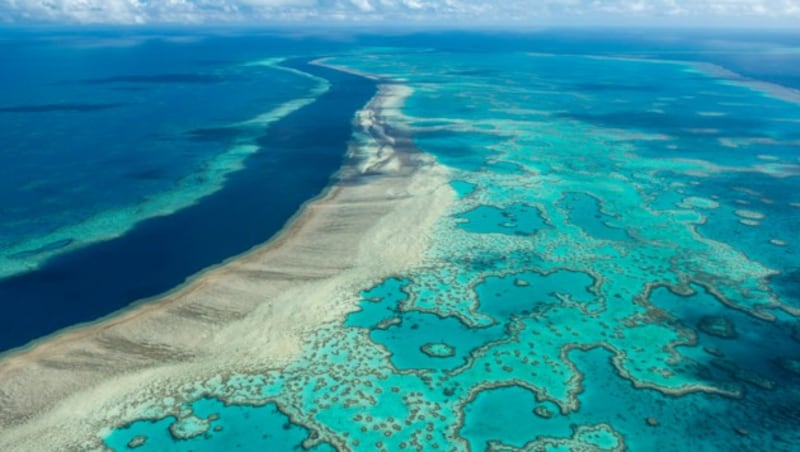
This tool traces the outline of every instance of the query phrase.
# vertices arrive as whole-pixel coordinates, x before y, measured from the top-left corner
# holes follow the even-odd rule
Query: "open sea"
[[[433,230],[433,243],[419,267],[362,289],[357,311],[317,332],[298,360],[282,368],[197,382],[199,396],[167,412],[150,412],[97,434],[113,450],[653,450],[798,450],[800,440],[800,36],[781,33],[569,30],[528,33],[423,33],[387,36],[163,33],[3,33],[0,42],[0,88],[0,350],[12,349],[76,324],[90,322],[179,286],[188,278],[271,239],[303,205],[333,184],[353,136],[352,119],[382,84],[405,85],[412,93],[390,124],[447,169],[456,202]],[[344,72],[308,63],[320,57]]]
[[[267,40],[259,45],[246,39],[205,40],[198,37],[142,37],[114,38],[81,35],[59,40],[16,36],[1,43],[3,66],[14,69],[3,74],[5,86],[0,92],[0,142],[4,143],[0,152],[0,300],[7,300],[8,322],[0,331],[0,349],[13,348],[66,327],[108,315],[137,300],[161,294],[181,284],[187,278],[270,239],[304,203],[323,192],[342,162],[350,135],[351,116],[374,94],[374,85],[364,79],[306,64],[307,60],[292,60],[283,40]]]

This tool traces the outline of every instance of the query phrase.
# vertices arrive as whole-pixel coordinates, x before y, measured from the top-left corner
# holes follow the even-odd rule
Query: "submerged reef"
[[[738,336],[733,323],[729,320],[723,317],[713,316],[703,316],[699,321],[697,326],[699,330],[707,334],[727,339],[733,339]]]
[[[492,77],[448,78],[446,68],[480,66],[478,62],[455,55],[439,60],[429,54],[394,58],[378,56],[333,58],[330,63],[403,80],[410,94],[402,110],[383,117],[394,130],[412,134],[415,145],[449,169],[456,200],[448,214],[438,219],[424,261],[403,274],[391,275],[361,293],[359,304],[343,323],[333,323],[314,333],[300,360],[257,377],[261,383],[244,388],[229,381],[200,387],[231,403],[278,402],[297,423],[318,434],[304,445],[330,444],[340,449],[410,450],[685,450],[697,444],[726,449],[748,444],[784,449],[797,438],[797,418],[775,417],[767,407],[776,394],[795,394],[797,382],[778,377],[773,361],[788,372],[797,372],[796,360],[781,357],[798,330],[782,323],[798,314],[797,300],[781,297],[770,279],[780,271],[745,253],[741,244],[711,226],[768,228],[773,216],[746,209],[725,198],[711,179],[722,162],[654,156],[651,147],[687,145],[676,129],[663,129],[645,119],[625,128],[614,103],[603,102],[613,89],[588,94],[561,90],[545,75],[564,65],[604,76],[613,88],[617,71],[633,77],[657,72],[676,94],[703,88],[751,102],[763,101],[749,90],[693,73],[689,66],[659,62],[504,55],[505,84]],[[550,113],[562,108],[580,110],[583,105],[606,105],[607,114],[588,116]],[[748,343],[769,334],[775,351],[755,360],[743,356],[765,343]],[[633,99],[640,110],[653,101],[669,109],[666,93]],[[772,436],[762,418],[769,417],[782,436]],[[533,85],[526,77],[533,72],[544,78]],[[742,163],[732,171],[760,171]],[[705,418],[703,427],[692,426],[698,416]]]
[[[455,356],[456,352],[454,347],[448,344],[444,343],[427,343],[422,346],[420,350],[425,354],[431,357],[438,358],[447,358]]]

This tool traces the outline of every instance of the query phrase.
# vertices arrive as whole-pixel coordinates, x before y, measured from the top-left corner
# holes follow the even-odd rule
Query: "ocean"
[[[346,182],[366,189],[381,180],[435,168],[451,198],[447,208],[417,239],[427,244],[420,258],[367,284],[358,279],[358,264],[344,272],[354,276],[302,294],[321,301],[319,311],[347,299],[347,314],[304,331],[299,348],[289,362],[270,361],[270,350],[235,353],[252,360],[212,371],[213,353],[164,372],[165,379],[123,391],[125,402],[103,401],[90,425],[103,425],[84,441],[116,450],[762,450],[794,450],[800,442],[800,243],[800,37],[789,34],[744,32],[557,30],[525,33],[430,33],[289,38],[277,36],[160,36],[112,46],[108,36],[51,41],[17,38],[4,41],[28,65],[17,83],[41,77],[45,90],[35,102],[21,89],[1,95],[2,129],[4,169],[17,182],[2,180],[4,246],[0,299],[10,312],[2,343],[10,349],[80,322],[88,322],[180,286],[184,280],[272,238],[305,203],[337,183],[339,166],[395,153],[397,160]],[[353,254],[415,246],[381,234],[383,242],[364,241]],[[232,152],[242,158],[234,170],[208,173],[211,163]],[[144,205],[164,194],[174,204],[156,214],[119,216],[121,212],[154,212]],[[246,121],[300,99],[297,108],[251,127]],[[97,129],[100,120],[133,126],[130,134]],[[77,57],[96,62],[100,55],[123,66],[75,66]],[[380,196],[414,200],[423,188]],[[180,108],[160,104],[185,90]],[[65,69],[43,72],[42,64],[61,61]],[[378,106],[364,107],[379,91],[386,99]],[[114,143],[114,159],[99,144]],[[229,350],[213,342],[201,350]],[[88,231],[76,238],[62,231]]]
[[[292,57],[276,50],[283,42],[266,38],[258,47],[258,59],[252,57],[254,44],[243,40],[206,40],[199,37],[131,37],[128,41],[81,35],[57,41],[18,37],[5,43],[4,67],[14,68],[2,94],[2,142],[6,144],[0,157],[3,211],[0,235],[3,253],[0,257],[0,299],[8,300],[9,320],[0,333],[0,349],[10,349],[76,324],[92,321],[122,309],[135,301],[167,292],[198,272],[244,252],[274,236],[303,204],[322,192],[342,163],[350,136],[350,116],[372,96],[373,85],[365,80],[292,60],[281,63],[274,59]],[[209,55],[225,55],[228,60],[213,60]],[[330,90],[328,79],[338,83]]]

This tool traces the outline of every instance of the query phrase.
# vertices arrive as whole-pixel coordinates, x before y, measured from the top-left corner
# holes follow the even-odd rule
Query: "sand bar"
[[[396,85],[384,85],[360,115],[370,119],[355,124],[358,133],[372,142],[352,144],[348,162],[339,173],[339,182],[318,199],[309,202],[278,236],[269,243],[204,274],[164,297],[140,304],[97,323],[65,331],[0,359],[0,451],[75,450],[100,447],[98,432],[132,416],[132,404],[145,398],[167,397],[179,385],[230,373],[257,373],[281,367],[295,358],[310,334],[326,322],[340,320],[356,307],[359,291],[387,276],[400,273],[418,263],[428,247],[434,222],[447,210],[455,194],[447,183],[446,171],[430,157],[415,150],[409,138],[386,129],[381,120],[385,112],[392,116],[410,91]],[[365,167],[363,146],[380,149],[380,157],[372,156]]]

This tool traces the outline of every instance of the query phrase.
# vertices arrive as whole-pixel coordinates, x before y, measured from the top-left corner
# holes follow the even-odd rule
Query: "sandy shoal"
[[[446,212],[453,198],[444,169],[427,156],[414,150],[411,140],[386,131],[381,118],[394,112],[411,91],[397,85],[381,85],[379,92],[358,116],[355,128],[371,139],[369,156],[365,156],[364,143],[351,145],[349,162],[341,169],[337,183],[319,198],[308,203],[278,236],[268,243],[203,274],[170,294],[142,303],[93,324],[58,333],[30,347],[0,358],[0,451],[73,450],[100,446],[97,434],[131,414],[125,409],[144,397],[166,397],[172,388],[229,373],[256,373],[279,368],[297,358],[309,335],[325,323],[343,319],[348,312],[355,310],[359,292],[387,276],[398,274],[420,263],[429,244],[434,222]]]

